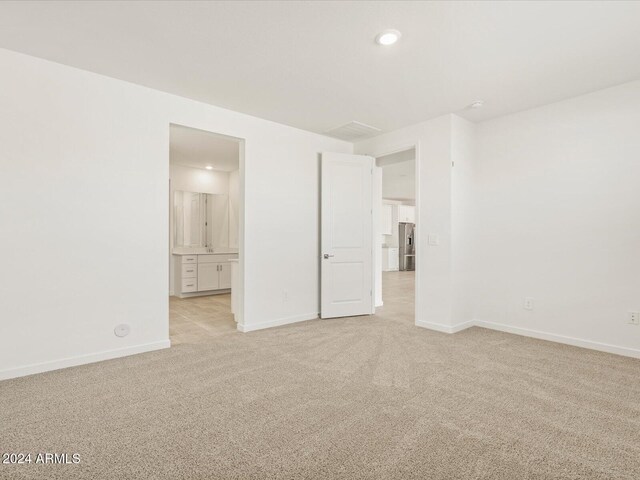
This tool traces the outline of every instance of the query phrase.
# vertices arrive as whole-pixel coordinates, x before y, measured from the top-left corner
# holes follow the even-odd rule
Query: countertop
[[[216,251],[212,252],[172,252],[172,255],[182,256],[189,255],[238,255],[238,252],[229,252]]]

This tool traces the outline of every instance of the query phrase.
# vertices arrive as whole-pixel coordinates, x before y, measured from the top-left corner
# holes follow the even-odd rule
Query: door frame
[[[171,250],[173,234],[171,230],[172,204],[172,188],[170,174],[170,130],[172,125],[179,126],[201,131],[205,133],[219,136],[231,141],[237,142],[239,146],[238,171],[238,278],[237,283],[239,291],[235,293],[237,300],[235,304],[237,309],[234,313],[237,329],[241,331],[244,324],[245,298],[245,203],[246,196],[245,191],[246,165],[245,159],[246,139],[223,132],[223,129],[213,130],[205,125],[195,125],[190,122],[170,120],[167,124],[167,146],[166,151],[168,182],[169,188],[168,195],[169,201],[167,205],[168,210],[167,219],[167,227],[169,231],[169,252],[168,259],[171,263],[172,254]],[[167,332],[169,329],[169,316],[167,316]],[[166,302],[170,300],[168,294]],[[169,265],[169,273],[171,268]]]
[[[390,149],[379,150],[367,154],[373,157],[376,162],[379,157],[395,154],[411,149],[415,149],[415,169],[414,173],[415,193],[415,216],[416,220],[415,227],[415,234],[416,238],[422,238],[421,234],[420,207],[420,161],[420,142],[416,140],[417,141],[404,144],[400,144]],[[420,298],[417,294],[420,290],[420,263],[416,259],[415,266],[414,297],[414,322],[417,317],[417,314],[420,310],[419,306]],[[374,231],[380,231],[380,218],[374,218],[375,226]],[[381,297],[384,304],[384,299],[381,292]],[[379,238],[377,241],[380,246]],[[381,283],[379,288],[382,289]]]

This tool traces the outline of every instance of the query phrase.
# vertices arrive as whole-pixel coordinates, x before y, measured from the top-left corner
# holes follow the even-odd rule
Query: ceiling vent
[[[381,132],[381,129],[374,127],[355,121],[350,122],[325,131],[327,135],[347,141],[351,141],[372,136]]]

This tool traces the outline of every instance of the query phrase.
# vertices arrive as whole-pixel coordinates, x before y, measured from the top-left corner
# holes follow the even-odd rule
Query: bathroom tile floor
[[[186,298],[170,297],[169,305],[170,313],[170,337],[172,345],[187,343],[200,343],[210,338],[233,333],[238,333],[230,305],[230,294],[220,294],[207,296]]]

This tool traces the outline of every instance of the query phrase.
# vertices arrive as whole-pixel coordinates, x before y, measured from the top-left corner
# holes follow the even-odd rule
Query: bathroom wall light
[[[398,30],[388,29],[378,34],[375,39],[376,43],[383,46],[389,46],[394,44],[401,38],[401,34]]]
[[[208,165],[205,167],[207,170],[212,170],[213,168],[212,166]]]

